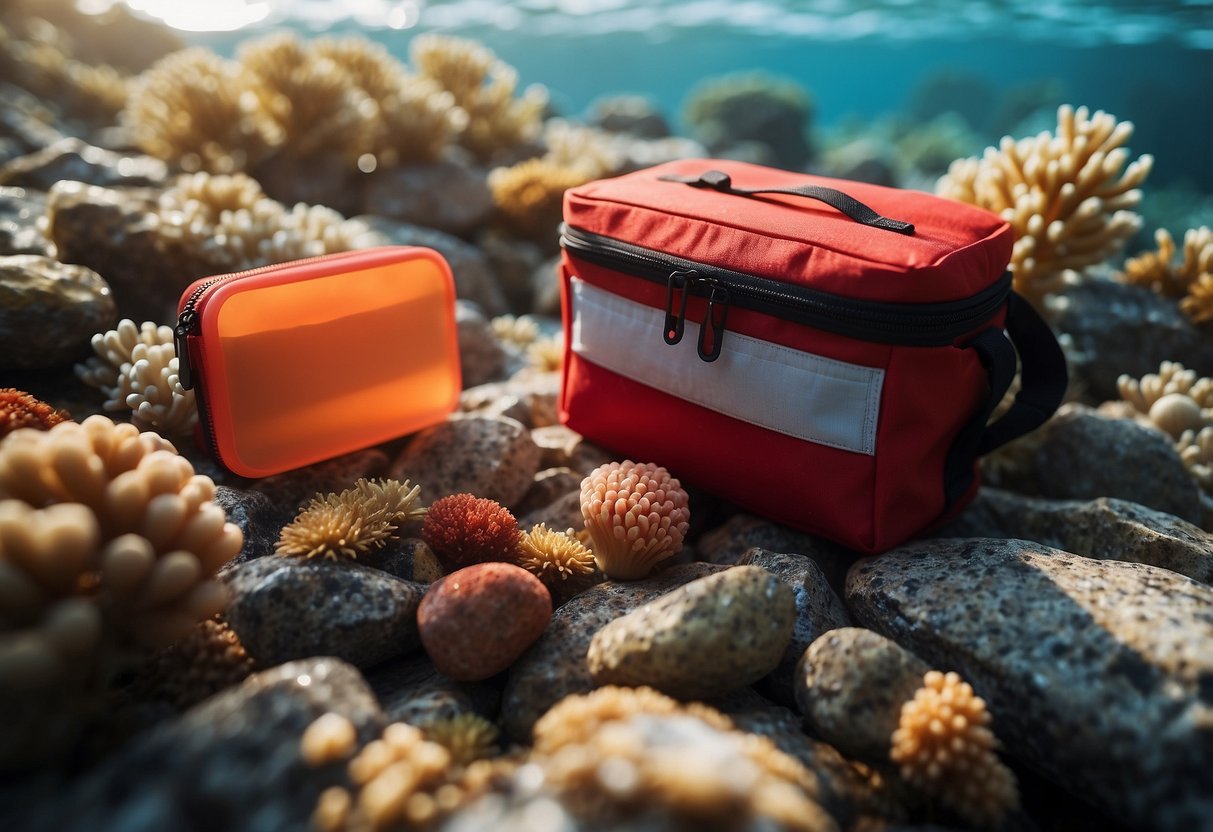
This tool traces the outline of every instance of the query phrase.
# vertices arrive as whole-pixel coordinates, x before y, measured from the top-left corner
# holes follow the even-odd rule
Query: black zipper
[[[873,342],[914,346],[944,346],[990,320],[1005,304],[1011,292],[1011,277],[1008,272],[988,288],[961,300],[918,304],[893,303],[854,299],[690,260],[564,225],[560,242],[565,249],[586,261],[667,285],[665,341],[672,344],[681,340],[687,295],[694,295],[708,298],[705,320],[700,329],[699,356],[710,361],[719,355],[729,307],[733,305],[838,334]]]

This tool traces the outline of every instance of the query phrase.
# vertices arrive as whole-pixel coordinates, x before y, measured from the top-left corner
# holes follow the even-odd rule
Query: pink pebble
[[[508,668],[543,632],[552,614],[550,593],[540,580],[523,568],[503,562],[487,562],[465,567],[434,582],[420,603],[417,614],[421,643],[439,671],[453,680],[470,681],[486,679]]]

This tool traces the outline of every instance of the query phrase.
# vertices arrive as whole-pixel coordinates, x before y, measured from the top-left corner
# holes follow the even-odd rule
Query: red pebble
[[[552,614],[550,593],[540,580],[523,568],[503,562],[485,562],[458,570],[433,583],[417,608],[421,643],[439,671],[453,680],[470,681],[486,679],[508,668],[543,632]]]

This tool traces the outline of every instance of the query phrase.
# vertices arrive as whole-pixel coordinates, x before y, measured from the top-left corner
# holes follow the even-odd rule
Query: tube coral
[[[0,388],[0,439],[21,428],[31,428],[45,430],[71,418],[65,411],[56,409],[26,392],[12,388]]]
[[[487,498],[478,498],[471,494],[462,493],[444,497],[434,502],[428,510],[422,530],[422,537],[439,558],[448,571],[475,563],[490,561],[514,561],[520,536],[516,520],[509,510],[495,501]]]
[[[358,480],[353,488],[341,492],[315,496],[290,524],[281,530],[276,549],[278,555],[310,558],[322,556],[336,561],[341,556],[354,559],[384,545],[403,524],[425,517],[426,509],[417,507],[421,486],[410,486],[409,481],[383,480],[376,482],[364,478]]]
[[[600,570],[610,578],[633,581],[647,576],[657,562],[673,556],[680,550],[689,525],[688,495],[676,478],[671,477],[665,468],[649,463],[637,463],[626,460],[599,465],[581,484],[581,509],[591,541],[595,560]]]
[[[1123,146],[1133,132],[1133,125],[1100,111],[1090,115],[1086,108],[1059,107],[1056,136],[1047,132],[1017,141],[1005,136],[997,149],[988,147],[982,157],[956,160],[935,187],[938,194],[999,213],[1014,229],[1015,241],[1010,265],[1016,290],[1041,307],[1046,296],[1063,289],[1068,271],[1080,271],[1115,254],[1140,226],[1140,218],[1132,210],[1141,200],[1139,188],[1152,167],[1153,159],[1147,153],[1126,166],[1130,154]]]
[[[994,826],[1011,810],[1019,806],[1019,797],[1014,775],[997,757],[998,742],[989,726],[991,718],[982,699],[973,695],[973,689],[956,674],[931,671],[924,675],[923,685],[902,709],[899,726],[892,736],[891,760],[900,766],[902,778],[939,800],[971,823],[981,827]]]

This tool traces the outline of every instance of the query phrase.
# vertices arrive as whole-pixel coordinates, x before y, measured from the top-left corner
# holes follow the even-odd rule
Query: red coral
[[[0,388],[0,438],[18,429],[27,427],[46,430],[59,423],[71,419],[67,411],[57,410],[26,392],[13,388]]]
[[[461,493],[439,499],[429,507],[422,530],[422,537],[448,569],[489,561],[510,561],[514,559],[521,534],[515,518],[507,508],[488,498],[478,498],[471,494]]]

